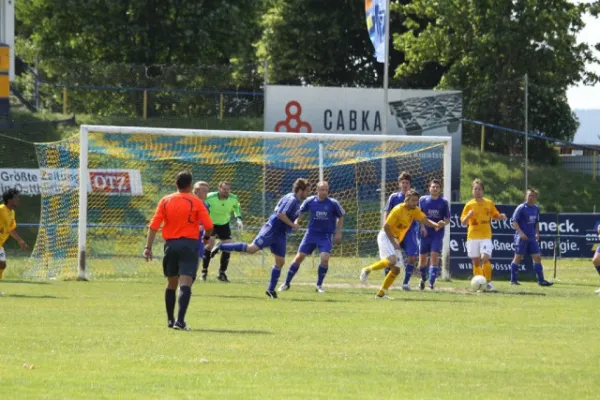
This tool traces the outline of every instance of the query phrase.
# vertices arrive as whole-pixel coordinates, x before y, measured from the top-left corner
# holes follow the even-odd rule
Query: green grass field
[[[372,287],[365,289],[353,284],[330,285],[326,294],[316,294],[311,286],[313,269],[307,268],[290,291],[282,294],[278,300],[266,299],[263,283],[248,283],[232,274],[233,284],[221,284],[214,281],[196,284],[187,319],[193,332],[170,331],[165,325],[163,294],[164,281],[156,270],[127,279],[110,279],[87,282],[16,280],[17,269],[9,270],[0,284],[0,344],[0,399],[106,398],[111,399],[186,398],[391,398],[499,399],[514,398],[576,399],[597,398],[600,387],[598,372],[600,360],[598,305],[600,298],[593,293],[600,281],[589,260],[560,261],[555,287],[541,288],[529,282],[517,288],[498,282],[499,293],[473,293],[466,289],[468,281],[440,282],[438,291],[392,292],[393,301],[376,301],[373,296],[380,277],[371,276]],[[269,272],[265,270],[261,279],[266,281]]]

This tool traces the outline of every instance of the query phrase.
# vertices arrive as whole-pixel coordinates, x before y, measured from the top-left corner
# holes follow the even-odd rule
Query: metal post
[[[526,73],[524,77],[525,95],[524,114],[525,124],[524,128],[525,136],[525,193],[529,187],[528,182],[528,74]]]
[[[36,60],[34,70],[34,79],[35,101],[35,105],[36,111],[40,111],[40,103],[39,82],[39,68],[38,70],[39,62],[39,56],[36,56]]]
[[[219,110],[219,120],[222,121],[223,121],[224,115],[224,96],[222,92],[220,93]]]
[[[262,221],[266,220],[267,216],[266,198],[267,162],[268,158],[265,150],[268,148],[267,144],[265,140],[263,140],[263,169],[262,173],[263,177],[262,198]],[[268,78],[267,71],[268,67],[268,63],[265,59],[264,64],[263,89],[263,101],[265,100],[268,82]],[[261,250],[261,265],[266,268],[266,263],[265,252]],[[264,131],[267,131],[266,120],[266,107],[263,107],[265,115],[263,119],[264,121]]]
[[[482,125],[481,130],[481,135],[480,152],[483,153],[484,153],[485,149],[485,127],[486,126]]]
[[[148,119],[148,92],[149,91],[145,90],[143,92],[143,119],[146,120]]]
[[[390,0],[386,0],[385,27],[384,66],[383,89],[383,108],[382,123],[383,135],[388,135],[388,97],[389,75],[389,60],[390,12]],[[383,155],[381,165],[381,177],[380,198],[381,220],[381,225],[383,225],[385,221],[385,212],[384,212],[386,201],[387,164],[386,161],[386,144],[384,140],[383,147]]]
[[[86,248],[87,226],[87,196],[88,198],[87,184],[89,180],[88,165],[88,130],[85,126],[80,128],[79,181],[79,207],[78,230],[78,280],[86,281]]]
[[[593,152],[592,161],[592,180],[595,181],[596,181],[597,173],[597,152],[595,151]]]
[[[65,86],[63,89],[63,114],[67,114],[68,110],[68,90]]]

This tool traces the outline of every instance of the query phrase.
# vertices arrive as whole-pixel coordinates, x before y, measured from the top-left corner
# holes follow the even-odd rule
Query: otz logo
[[[307,122],[301,120],[302,107],[298,101],[293,100],[286,104],[285,109],[286,119],[282,121],[277,122],[274,129],[277,132],[289,132],[298,133],[302,132],[307,133],[312,133],[312,126]]]

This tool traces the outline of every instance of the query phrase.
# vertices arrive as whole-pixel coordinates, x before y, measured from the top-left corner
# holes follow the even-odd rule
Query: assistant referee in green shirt
[[[217,237],[223,243],[231,243],[231,235],[230,222],[232,214],[235,216],[238,228],[242,231],[243,225],[241,218],[241,209],[238,197],[230,193],[231,187],[230,182],[223,181],[218,184],[218,191],[209,193],[205,201],[209,206],[209,213],[214,225],[214,229],[212,235]],[[218,280],[225,282],[229,282],[226,273],[228,267],[230,256],[230,252],[221,252],[220,265]],[[207,278],[208,269],[211,257],[210,249],[206,249],[204,254],[201,278],[204,282]]]

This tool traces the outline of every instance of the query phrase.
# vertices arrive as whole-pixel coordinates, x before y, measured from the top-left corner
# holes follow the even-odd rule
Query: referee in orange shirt
[[[176,183],[178,191],[162,198],[159,202],[155,213],[149,225],[146,245],[143,254],[147,262],[152,260],[152,245],[158,230],[162,227],[162,235],[165,240],[163,264],[163,271],[168,280],[165,292],[165,302],[168,321],[168,327],[180,330],[189,330],[185,321],[185,316],[191,297],[191,287],[196,276],[199,262],[198,256],[200,225],[204,227],[205,232],[204,239],[205,243],[209,238],[213,228],[213,223],[203,202],[191,193],[192,189],[192,173],[184,171],[177,174]],[[178,285],[180,290],[179,297],[179,307],[177,321],[174,316],[176,292]]]

